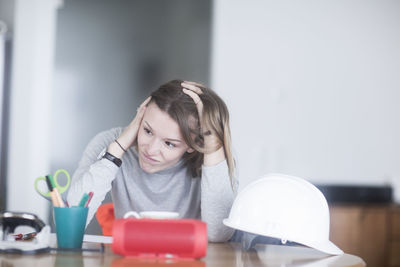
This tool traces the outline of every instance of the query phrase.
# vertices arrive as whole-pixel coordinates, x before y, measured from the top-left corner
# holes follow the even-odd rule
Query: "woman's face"
[[[181,133],[179,126],[167,113],[159,109],[157,105],[152,101],[147,107],[138,133],[138,151],[140,167],[147,173],[154,173],[168,168],[176,164],[182,157],[185,152],[193,153],[193,149],[189,148],[183,139]]]

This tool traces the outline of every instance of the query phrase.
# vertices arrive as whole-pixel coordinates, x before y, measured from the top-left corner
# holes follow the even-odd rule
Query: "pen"
[[[88,207],[89,204],[92,198],[94,193],[93,192],[89,192],[88,196],[89,194],[89,196],[87,201],[84,207]]]
[[[53,206],[58,207],[59,207],[58,201],[55,193],[53,190],[53,186],[50,179],[48,175],[46,175],[46,181],[48,188],[50,192],[50,196],[53,204]]]
[[[84,207],[89,198],[89,195],[86,193],[84,193],[78,205],[80,207]]]

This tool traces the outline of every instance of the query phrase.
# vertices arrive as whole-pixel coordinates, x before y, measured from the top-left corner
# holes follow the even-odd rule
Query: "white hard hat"
[[[281,239],[283,243],[287,240],[308,246],[328,254],[336,255],[343,254],[343,251],[340,249],[329,240],[329,231],[330,221],[328,204],[322,193],[313,185],[307,181],[301,178],[280,174],[271,174],[255,181],[246,186],[237,196],[234,202],[230,212],[229,218],[223,220],[224,224],[232,228],[259,235]]]

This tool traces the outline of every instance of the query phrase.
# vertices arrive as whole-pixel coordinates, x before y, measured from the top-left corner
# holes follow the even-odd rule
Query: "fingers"
[[[203,94],[202,93],[201,89],[198,86],[199,84],[192,82],[185,82],[187,81],[181,83],[181,84],[183,88],[183,92],[192,98],[197,108],[197,109],[199,115],[200,121],[202,120],[203,104],[199,95]]]
[[[134,120],[138,121],[139,123],[140,124],[145,112],[147,105],[151,100],[151,96],[150,96],[138,107],[136,116]]]
[[[201,100],[198,94],[194,92],[191,90],[184,88],[183,87],[183,92],[191,97],[196,105],[202,104]]]
[[[150,101],[152,97],[151,95],[147,98],[146,99],[141,105],[141,106],[145,105],[144,106],[148,104]]]
[[[202,94],[202,89],[201,91],[200,87],[204,87],[204,86],[198,83],[185,81],[186,82],[181,83],[182,87],[190,90],[193,91],[198,94]]]
[[[150,96],[137,108],[137,112],[134,118],[118,138],[118,142],[126,149],[132,146],[134,143],[137,137],[141,122],[142,122],[146,109],[147,105],[151,100],[151,96]]]
[[[183,92],[191,97],[196,105],[197,106],[200,102],[202,106],[201,98],[198,96],[202,94],[202,90],[197,86],[203,86],[199,84],[194,82],[185,82],[187,81],[181,83],[181,84],[183,88]]]
[[[201,131],[204,138],[204,145],[206,152],[205,154],[211,154],[221,148],[221,142],[217,136],[209,129],[210,125],[203,120],[203,103],[200,97],[203,93],[201,88],[205,87],[198,83],[185,81],[181,84],[183,88],[183,92],[191,97],[196,105],[198,112],[199,116],[199,120]]]
[[[202,88],[206,87],[202,84],[196,82],[190,81],[184,81],[183,83],[191,84],[201,88]]]
[[[151,96],[150,96],[137,108],[137,112],[143,111],[147,105],[151,100]]]
[[[130,124],[131,127],[132,125],[134,129],[137,128],[139,128],[139,126],[144,116],[144,115],[147,105],[151,100],[151,96],[150,96],[137,108],[137,112],[135,117]]]
[[[203,106],[203,104],[198,94],[191,90],[184,88],[183,87],[183,92],[192,98],[196,106],[198,113],[200,121],[202,120]]]

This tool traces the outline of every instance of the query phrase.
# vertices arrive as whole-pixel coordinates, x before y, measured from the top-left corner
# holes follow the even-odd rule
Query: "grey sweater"
[[[116,218],[121,218],[127,211],[174,211],[179,213],[181,218],[191,218],[200,219],[207,223],[208,236],[209,242],[221,242],[226,241],[233,235],[233,230],[223,225],[222,220],[228,217],[234,198],[234,194],[229,179],[227,163],[224,161],[214,166],[202,166],[202,177],[193,178],[189,175],[186,167],[182,160],[170,168],[151,174],[145,172],[139,167],[137,150],[133,146],[123,155],[121,168],[106,159],[99,159],[99,155],[122,133],[123,128],[115,128],[101,133],[93,138],[86,148],[78,168],[73,175],[70,189],[68,193],[68,202],[72,205],[77,205],[84,192],[95,192],[90,203],[87,224],[91,221],[97,209],[101,204],[107,193],[111,190]],[[237,183],[235,183],[234,190],[236,191]]]

